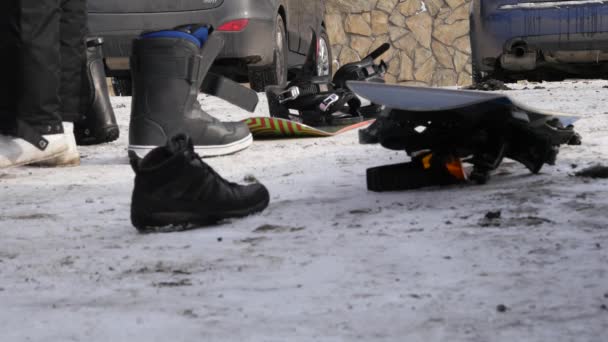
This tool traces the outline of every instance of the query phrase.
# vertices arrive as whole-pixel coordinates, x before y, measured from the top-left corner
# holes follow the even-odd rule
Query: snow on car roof
[[[570,1],[558,1],[536,2],[524,2],[513,5],[503,5],[498,8],[504,10],[519,9],[535,9],[552,8],[572,6],[579,6],[591,4],[603,4],[608,2],[608,1],[604,0],[574,0]]]

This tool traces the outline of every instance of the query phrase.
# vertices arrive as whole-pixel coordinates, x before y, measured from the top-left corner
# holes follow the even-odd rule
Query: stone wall
[[[382,58],[390,64],[386,80],[390,83],[445,86],[452,85],[467,85],[471,83],[470,44],[468,35],[469,31],[469,0],[327,0],[326,24],[332,48],[335,71],[339,65],[358,60],[383,43],[388,42],[393,46]]]

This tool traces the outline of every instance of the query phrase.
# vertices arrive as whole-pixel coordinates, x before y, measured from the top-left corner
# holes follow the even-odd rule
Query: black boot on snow
[[[260,184],[240,185],[226,181],[200,158],[194,151],[191,139],[184,135],[177,135],[168,142],[166,146],[153,149],[142,161],[130,151],[131,164],[136,174],[131,207],[131,222],[141,232],[163,232],[183,230],[212,224],[227,218],[243,217],[264,210],[269,202],[269,194],[266,188]]]
[[[252,143],[252,137],[246,124],[239,122],[221,122],[203,111],[197,99],[201,85],[213,62],[223,47],[223,41],[221,37],[213,34],[209,35],[205,26],[192,33],[175,30],[146,33],[134,41],[131,63],[132,78],[134,87],[129,136],[129,150],[142,157],[156,147],[163,146],[170,137],[183,132],[192,139],[196,153],[202,156],[215,156],[231,154],[249,147]]]
[[[74,134],[78,145],[92,145],[105,143],[115,141],[119,136],[119,128],[117,124],[114,112],[110,102],[106,81],[106,77],[104,68],[102,47],[103,43],[103,38],[89,38],[86,43],[86,61],[83,74],[84,75],[82,91],[83,95],[83,114],[80,121],[75,122],[74,127]]]

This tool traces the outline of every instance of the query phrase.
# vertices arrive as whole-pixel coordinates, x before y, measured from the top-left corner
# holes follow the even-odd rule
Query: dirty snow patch
[[[419,13],[427,12],[427,8],[426,5],[424,1],[421,1],[421,6],[420,10],[415,14],[421,14]]]

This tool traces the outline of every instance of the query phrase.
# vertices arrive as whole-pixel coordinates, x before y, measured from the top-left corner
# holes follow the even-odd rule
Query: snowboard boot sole
[[[73,153],[68,153],[64,152],[64,153],[52,158],[34,163],[28,164],[28,166],[39,167],[43,168],[58,167],[74,167],[80,165],[80,157],[77,152],[75,156]]]
[[[270,200],[266,200],[251,207],[238,210],[234,210],[222,212],[206,213],[178,212],[162,212],[152,213],[132,214],[131,221],[134,227],[141,233],[161,233],[178,232],[215,224],[221,220],[235,218],[241,218],[261,212],[268,206]]]
[[[210,145],[206,146],[202,145],[195,145],[194,148],[195,152],[202,157],[213,157],[233,154],[249,147],[253,142],[253,136],[250,134],[243,139],[224,145]],[[159,146],[129,145],[129,150],[135,153],[140,158],[144,158],[149,152],[158,147]]]
[[[50,138],[47,135],[46,139],[50,140],[49,145],[45,151],[42,151],[24,140],[19,138],[10,138],[0,135],[0,146],[6,150],[3,155],[0,155],[0,169],[5,169],[22,166],[33,165],[40,163],[44,163],[55,159],[64,155],[70,148],[69,144],[63,136]]]
[[[91,135],[87,135],[86,132],[73,132],[75,133],[77,145],[82,146],[87,146],[100,144],[112,142],[118,139],[120,134],[118,126],[114,125],[115,126],[109,126],[98,131],[97,134]]]
[[[34,160],[25,161],[16,163],[11,165],[12,166],[5,167],[6,169],[11,168],[25,166],[41,167],[42,166],[46,163],[54,163],[54,160],[61,157],[65,152],[65,151],[61,152],[60,152],[49,155],[42,158],[38,158]],[[1,170],[4,167],[0,167]]]

